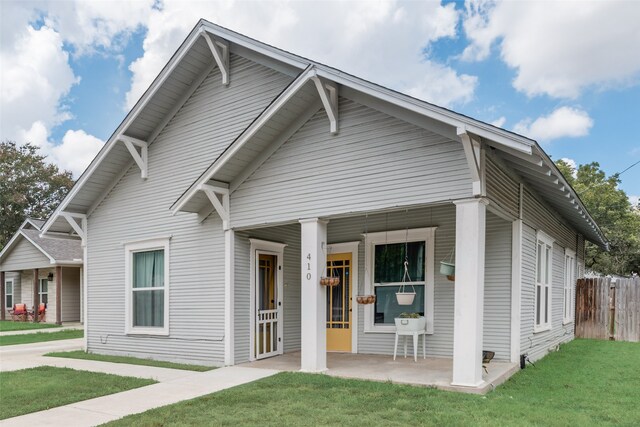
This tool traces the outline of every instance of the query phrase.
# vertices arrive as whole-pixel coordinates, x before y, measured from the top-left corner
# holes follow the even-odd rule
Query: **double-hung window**
[[[365,306],[366,330],[370,332],[395,332],[395,323],[394,319],[404,312],[413,313],[419,313],[427,318],[427,329],[432,328],[433,314],[433,282],[434,236],[435,228],[423,228],[421,229],[402,230],[374,233],[369,233],[366,237],[365,256],[366,260],[365,281],[366,293],[376,295],[376,303]],[[405,279],[405,292],[411,292],[415,290],[415,295],[412,305],[398,305],[396,295],[403,283],[405,258],[408,262],[408,275]]]
[[[45,279],[39,279],[39,291],[38,289],[39,300],[40,304],[45,304],[45,307],[48,303],[48,286],[49,282],[48,278],[43,278]]]
[[[12,308],[13,306],[13,281],[12,279],[9,279],[5,280],[5,307],[8,308]]]
[[[127,244],[125,248],[126,257],[125,261],[126,303],[126,332],[130,334],[167,335],[169,330],[168,325],[169,250],[169,239],[159,239]]]
[[[564,292],[563,297],[564,301],[563,308],[563,323],[569,323],[573,321],[574,313],[574,300],[573,291],[576,279],[575,273],[576,269],[576,263],[575,252],[565,248],[565,261],[564,270],[565,274],[564,279]]]
[[[550,329],[551,323],[552,277],[553,255],[553,239],[539,230],[537,237],[536,270],[535,303],[535,318],[534,331],[538,332]]]

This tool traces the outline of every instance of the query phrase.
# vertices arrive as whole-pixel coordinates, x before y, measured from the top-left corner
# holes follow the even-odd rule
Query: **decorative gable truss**
[[[86,245],[87,218],[85,214],[70,212],[63,212],[59,213],[69,224],[76,233],[81,239],[81,243],[84,248]],[[44,229],[43,233],[47,231]]]
[[[485,196],[485,184],[484,163],[481,143],[464,129],[459,127],[457,130],[457,134],[462,143],[465,155],[472,179],[472,190],[474,196]]]
[[[221,72],[223,85],[228,86],[230,78],[229,53],[229,45],[226,41],[216,38],[210,33],[203,28],[200,28],[200,33],[207,43],[217,65]]]
[[[124,135],[120,135],[117,139],[122,142],[123,142],[141,171],[141,179],[147,179],[148,175],[148,143],[145,141],[139,139]]]
[[[225,230],[229,229],[229,191],[228,184],[220,182],[215,182],[215,186],[211,183],[207,184],[202,184],[199,186],[199,190],[203,191],[222,220],[223,229]],[[205,219],[211,211],[205,208],[201,215],[201,221]]]

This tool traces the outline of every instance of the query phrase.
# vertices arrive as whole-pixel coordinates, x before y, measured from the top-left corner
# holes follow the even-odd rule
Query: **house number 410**
[[[310,262],[311,258],[311,254],[309,252],[306,258],[310,261],[309,262],[307,262],[307,271],[306,278],[307,280],[311,280],[311,272],[310,274],[311,268],[311,264]]]

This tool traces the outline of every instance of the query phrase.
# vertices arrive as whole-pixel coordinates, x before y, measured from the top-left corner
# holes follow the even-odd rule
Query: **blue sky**
[[[278,0],[271,3],[137,0],[129,3],[68,1],[2,2],[2,64],[2,91],[2,138],[34,141],[55,162],[78,176],[200,17],[256,38],[473,117],[535,138],[554,159],[569,158],[580,164],[597,160],[608,174],[619,172],[640,159],[640,138],[632,126],[640,117],[640,24],[640,2],[629,1],[553,3],[479,2],[342,2],[316,3]],[[640,164],[622,175],[621,187],[632,197],[640,196]]]

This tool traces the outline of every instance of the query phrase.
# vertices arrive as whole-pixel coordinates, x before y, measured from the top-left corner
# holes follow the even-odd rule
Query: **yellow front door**
[[[327,288],[327,351],[342,352],[351,352],[352,348],[352,289],[351,276],[352,258],[351,253],[343,253],[339,254],[331,254],[327,256],[327,272],[329,276],[336,276],[340,277],[340,284],[336,286]]]

